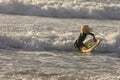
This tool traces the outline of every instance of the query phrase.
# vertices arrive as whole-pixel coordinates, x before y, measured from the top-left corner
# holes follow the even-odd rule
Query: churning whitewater
[[[63,0],[0,0],[0,80],[120,80],[120,15],[119,17],[120,11],[120,0]],[[88,55],[83,55],[75,50],[73,43],[74,44],[75,39],[79,36],[80,26],[87,24],[93,28],[93,32],[97,38],[101,41],[100,45],[93,51]],[[91,38],[89,35],[87,38]]]
[[[2,20],[0,24],[1,24],[0,31],[1,35],[0,36],[0,47],[4,49],[4,48],[11,49],[11,48],[15,49],[34,50],[40,50],[47,51],[45,50],[52,51],[56,51],[54,50],[61,51],[66,51],[70,52],[74,50],[74,46],[73,45],[76,38],[77,37],[78,37],[80,29],[80,26],[84,24],[90,24],[92,28],[94,29],[94,33],[96,36],[96,37],[100,39],[102,43],[101,44],[98,48],[99,50],[97,51],[101,51],[103,52],[105,51],[110,52],[114,52],[118,53],[120,52],[119,47],[120,49],[120,34],[119,29],[120,31],[119,24],[120,24],[119,21],[105,20],[101,21],[103,20],[98,21],[96,20],[78,19],[74,19],[69,22],[69,19],[63,19],[65,20],[60,19],[42,18],[44,17],[39,18],[33,17],[30,19],[31,17],[26,16],[24,17],[15,16],[17,17],[11,16],[10,17],[5,15],[4,14],[5,18],[3,17],[2,16],[4,15],[0,15]],[[20,18],[26,22],[24,23],[23,21],[19,20]],[[96,23],[96,24],[93,23],[97,22]],[[71,21],[71,25],[70,23]],[[9,19],[6,19],[7,18]],[[89,22],[90,20],[90,23]]]

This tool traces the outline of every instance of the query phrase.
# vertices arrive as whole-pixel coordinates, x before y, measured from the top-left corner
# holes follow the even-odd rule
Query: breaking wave
[[[61,37],[55,36],[57,35],[46,36],[42,35],[45,37],[28,36],[13,36],[15,37],[11,36],[0,36],[0,48],[3,49],[16,49],[31,50],[38,50],[43,51],[41,50],[46,51],[72,51],[74,48],[73,44],[73,40],[69,40],[69,38],[67,41],[67,36],[65,40],[65,36]]]
[[[16,49],[31,50],[46,51],[65,51],[70,52],[75,50],[74,45],[73,47],[74,39],[73,34],[70,34],[66,33],[66,34],[58,36],[54,34],[49,34],[48,36],[44,35],[41,35],[45,37],[38,36],[40,37],[36,36],[31,36],[33,35],[25,36],[0,36],[0,48],[3,49]],[[97,35],[101,37],[97,37],[101,40],[101,44],[95,49],[95,52],[102,53],[119,53],[120,51],[120,35],[119,37],[120,33],[118,32],[114,32],[116,33],[113,33],[109,35],[106,36],[106,38],[101,38],[103,37],[99,35]]]
[[[115,32],[110,34],[109,34],[105,37],[101,39],[101,44],[98,46],[97,51],[98,52],[102,53],[100,52],[104,53],[120,53],[120,33],[119,32]],[[118,54],[119,56],[120,54]],[[104,38],[105,38],[105,39],[104,40]],[[115,55],[116,55],[116,54],[115,54]]]
[[[38,16],[48,17],[65,18],[87,18],[104,19],[120,19],[120,15],[119,17],[120,11],[120,1],[118,0],[88,0],[90,1],[86,0],[70,0],[72,1],[66,0],[0,0],[0,13],[11,14],[27,15]]]

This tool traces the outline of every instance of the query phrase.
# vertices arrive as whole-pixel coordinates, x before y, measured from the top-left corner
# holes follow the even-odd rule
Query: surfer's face
[[[89,33],[91,30],[91,28],[87,27],[88,28],[83,28],[83,33]]]

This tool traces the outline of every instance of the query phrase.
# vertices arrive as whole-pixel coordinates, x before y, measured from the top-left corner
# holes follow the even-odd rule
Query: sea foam
[[[120,1],[118,0],[88,0],[90,1],[86,0],[69,0],[71,1],[67,0],[0,0],[0,13],[11,14],[29,15],[36,16],[50,17],[63,18],[87,18],[104,19],[120,19],[120,15],[119,17],[120,11]]]

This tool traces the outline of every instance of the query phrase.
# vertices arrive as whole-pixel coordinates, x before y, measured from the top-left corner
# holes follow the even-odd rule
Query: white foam
[[[1,19],[0,26],[0,48],[8,49],[9,48],[19,49],[30,50],[38,50],[43,51],[41,50],[47,51],[45,50],[51,51],[55,51],[53,50],[60,51],[70,51],[70,52],[75,50],[74,45],[75,38],[79,36],[79,31],[80,25],[77,24],[88,24],[93,27],[95,36],[101,40],[101,43],[98,48],[97,46],[96,52],[112,52],[119,53],[120,51],[120,34],[119,30],[120,30],[118,25],[120,24],[119,21],[115,20],[101,20],[77,19],[59,19],[38,17],[24,16],[25,17],[21,16],[0,15]],[[100,25],[100,26],[97,25],[101,24]]]
[[[40,50],[40,51],[44,50],[47,51],[45,50],[52,51],[74,51],[74,49],[75,49],[73,45],[74,43],[75,36],[72,36],[75,34],[71,33],[57,33],[56,31],[52,31],[55,33],[50,33],[49,30],[46,34],[46,30],[45,32],[27,32],[23,34],[24,33],[9,33],[9,36],[0,36],[0,48],[4,48],[5,49],[10,48],[19,49],[36,50]],[[110,33],[107,34],[109,35],[103,34],[104,36],[102,37],[101,35],[97,34],[96,33],[97,39],[98,37],[101,41],[101,43],[96,50],[96,52],[100,52],[104,53],[107,52],[111,53],[116,52],[116,53],[120,52],[120,35],[119,37],[120,33],[119,32],[116,32],[112,33],[108,34]],[[25,36],[22,36],[23,35]]]
[[[0,3],[0,11],[1,13],[14,14],[28,15],[39,16],[53,17],[64,18],[88,18],[105,19],[120,19],[120,15],[119,17],[120,11],[120,1],[118,0],[88,0],[90,1],[86,0],[70,0],[72,1],[66,0],[1,0]]]
[[[107,36],[105,33],[103,39],[101,35],[101,39],[100,37],[101,41],[101,43],[99,47],[98,48],[98,52],[107,53],[111,53],[115,52],[119,53],[120,52],[119,48],[120,50],[120,41],[119,43],[120,39],[120,35],[119,37],[120,33],[119,32],[120,31],[116,32],[110,33],[112,32],[108,33],[107,31]]]

